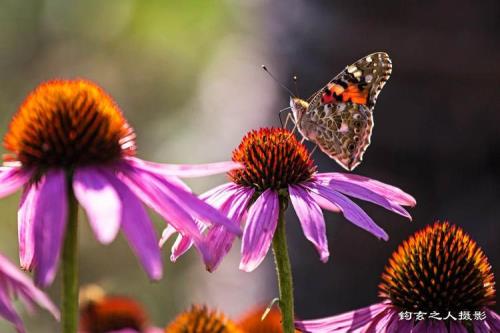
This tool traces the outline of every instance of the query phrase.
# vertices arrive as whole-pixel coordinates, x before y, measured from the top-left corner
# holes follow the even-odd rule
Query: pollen
[[[242,186],[255,188],[258,191],[263,191],[267,189],[275,189],[273,190],[285,189],[290,185],[301,183],[310,179],[316,171],[316,167],[306,147],[296,139],[292,132],[282,128],[264,128],[259,130],[249,132],[243,139],[238,148],[233,151],[232,157],[233,161],[243,163],[245,168],[229,172],[229,177],[233,182]]]
[[[90,301],[82,307],[80,315],[80,330],[89,333],[104,333],[126,329],[132,329],[138,332],[145,332],[148,319],[146,314],[141,305],[135,301],[125,297],[108,296],[96,301]]]
[[[495,284],[491,266],[481,248],[461,228],[446,222],[437,222],[415,234],[401,244],[393,254],[382,276],[382,281],[379,287],[379,296],[388,300],[399,309],[406,311],[423,311],[428,313],[436,311],[442,314],[450,312],[456,314],[461,311],[478,311],[484,307],[493,305],[495,301]]]
[[[43,83],[31,92],[12,119],[7,133],[4,138],[4,147],[12,153],[4,157],[4,161],[16,161],[27,167],[31,167],[41,170],[53,167],[71,168],[79,165],[100,164],[115,161],[121,157],[134,155],[136,149],[134,132],[123,116],[120,110],[109,95],[102,89],[92,82],[84,80],[56,80]]]
[[[165,333],[244,333],[230,320],[223,314],[217,311],[211,310],[205,306],[193,305],[190,310],[182,313],[172,322],[165,328]]]

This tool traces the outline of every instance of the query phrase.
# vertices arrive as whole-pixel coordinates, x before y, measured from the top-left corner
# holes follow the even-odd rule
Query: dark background
[[[267,17],[269,29],[274,30],[275,52],[286,68],[283,72],[296,73],[299,78],[299,89],[306,98],[347,65],[373,51],[387,51],[393,60],[393,74],[380,96],[374,113],[375,125],[371,144],[362,163],[354,172],[399,186],[416,197],[418,206],[411,210],[414,220],[410,223],[381,209],[365,204],[368,213],[387,230],[391,238],[388,243],[380,242],[337,216],[327,215],[328,233],[332,256],[327,266],[310,259],[314,254],[296,224],[289,233],[294,241],[292,249],[296,287],[297,314],[306,318],[321,316],[375,303],[380,274],[392,251],[413,232],[436,220],[447,220],[464,228],[484,249],[498,276],[500,199],[500,137],[499,133],[500,117],[500,1],[303,1],[295,2],[281,1],[271,6]],[[322,171],[340,169],[321,153],[314,153]]]
[[[399,187],[416,197],[418,204],[412,211],[413,223],[372,204],[360,204],[391,236],[387,244],[347,222],[342,216],[325,212],[331,255],[329,263],[322,264],[313,248],[306,240],[292,211],[288,214],[288,231],[294,275],[297,315],[303,318],[315,318],[369,305],[377,301],[377,286],[386,261],[399,243],[429,223],[446,219],[465,228],[484,250],[498,275],[499,257],[500,141],[500,4],[499,0],[465,1],[270,1],[58,0],[28,1],[0,0],[0,135],[4,134],[10,119],[29,91],[47,79],[83,77],[96,81],[113,96],[138,134],[139,158],[172,163],[201,163],[226,160],[248,129],[279,124],[276,111],[288,105],[288,95],[259,68],[264,63],[293,90],[291,77],[297,74],[299,93],[306,99],[350,63],[374,51],[387,51],[393,60],[393,74],[377,101],[372,143],[355,172]],[[271,256],[252,274],[238,271],[239,242],[215,274],[206,273],[194,251],[172,265],[165,250],[165,278],[158,283],[150,284],[122,237],[106,248],[95,241],[82,214],[80,251],[82,284],[97,283],[111,293],[133,296],[145,305],[154,324],[162,326],[192,303],[204,303],[223,310],[235,318],[257,304],[268,303],[277,293]],[[0,251],[17,262],[16,214],[19,194],[0,201]],[[53,333],[58,325],[42,310],[35,316],[24,315],[29,332]],[[188,181],[198,194],[228,179],[223,176]],[[340,167],[317,151],[314,156],[322,171],[342,171]],[[60,285],[56,282],[47,292],[58,303]],[[12,327],[0,321],[0,332],[12,332]],[[155,217],[158,233],[165,224]]]

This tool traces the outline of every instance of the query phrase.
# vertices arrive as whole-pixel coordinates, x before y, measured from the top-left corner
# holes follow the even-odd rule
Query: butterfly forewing
[[[308,139],[316,143],[322,151],[348,170],[353,170],[362,160],[363,155],[369,145],[373,126],[373,111],[378,95],[388,79],[392,70],[392,62],[386,53],[380,52],[371,54],[348,66],[338,75],[312,97],[306,111],[297,123],[300,131]]]

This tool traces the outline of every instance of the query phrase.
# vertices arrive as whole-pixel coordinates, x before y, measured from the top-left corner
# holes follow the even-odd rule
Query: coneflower
[[[401,206],[413,206],[417,203],[414,198],[397,188],[362,176],[342,173],[319,173],[306,147],[288,130],[281,128],[265,128],[248,133],[234,152],[232,158],[234,162],[243,164],[245,168],[229,171],[230,182],[222,185],[200,196],[205,201],[218,208],[238,226],[246,220],[243,233],[241,253],[240,269],[250,272],[257,268],[264,259],[272,243],[277,265],[280,290],[280,306],[286,333],[293,332],[293,307],[291,273],[288,257],[285,232],[284,212],[290,202],[297,214],[305,236],[316,247],[321,261],[326,262],[329,257],[324,218],[321,208],[342,213],[347,220],[386,241],[389,236],[355,203],[348,196],[371,202],[410,219],[410,214]],[[208,270],[214,270],[230,249],[235,237],[222,228],[216,226],[209,228],[207,235],[211,256],[205,260]],[[181,235],[172,249],[172,258],[176,258],[186,250],[191,244],[189,239]],[[163,241],[173,233],[173,229],[166,229],[163,236]]]
[[[241,330],[235,323],[225,316],[222,312],[210,309],[207,306],[193,305],[190,309],[178,315],[165,329],[165,333],[242,333],[251,332]]]
[[[44,286],[50,285],[55,276],[62,247],[64,266],[63,283],[65,287],[64,299],[72,299],[72,304],[63,305],[63,326],[66,321],[65,310],[69,307],[75,318],[77,309],[76,302],[78,289],[76,281],[77,217],[78,203],[83,207],[97,239],[104,244],[110,243],[121,229],[151,279],[159,279],[162,275],[162,263],[153,226],[141,201],[161,215],[175,230],[191,238],[200,251],[205,252],[204,241],[195,221],[226,226],[232,232],[239,234],[240,230],[218,211],[192,194],[178,176],[199,176],[227,171],[238,166],[234,161],[197,166],[156,164],[136,158],[135,133],[111,97],[95,84],[85,80],[56,80],[41,84],[27,98],[13,118],[4,139],[4,147],[12,153],[5,158],[5,166],[0,169],[0,198],[24,188],[18,215],[20,256],[21,266],[28,270],[35,269],[35,283]],[[64,332],[74,332],[76,327],[73,319],[72,328]]]
[[[340,332],[420,332],[467,333],[500,332],[500,316],[489,308],[495,304],[495,286],[494,277],[488,260],[481,248],[462,229],[447,222],[435,224],[419,231],[402,243],[389,260],[382,277],[382,281],[379,286],[381,302],[367,307],[331,317],[314,320],[296,321],[296,327],[306,332],[317,333]]]

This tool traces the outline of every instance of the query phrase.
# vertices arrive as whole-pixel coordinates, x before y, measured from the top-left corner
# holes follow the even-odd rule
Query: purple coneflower
[[[459,227],[445,223],[438,222],[416,233],[401,244],[393,254],[382,276],[382,281],[379,286],[379,295],[382,301],[371,306],[331,317],[314,320],[297,321],[295,326],[305,332],[318,333],[341,332],[400,332],[475,333],[500,332],[500,316],[488,307],[495,304],[495,296],[494,277],[488,260],[481,248]]]
[[[176,231],[189,236],[197,247],[203,251],[203,240],[195,220],[223,225],[238,234],[238,228],[216,210],[193,195],[179,177],[199,176],[229,171],[237,165],[232,162],[217,163],[197,166],[156,164],[136,158],[135,134],[115,103],[103,90],[91,82],[83,80],[56,80],[41,84],[27,98],[13,118],[3,144],[13,154],[5,158],[9,162],[0,169],[0,197],[7,196],[22,187],[23,191],[18,214],[20,255],[21,267],[30,270],[34,267],[36,283],[45,287],[53,281],[57,267],[69,216],[75,216],[78,203],[84,208],[95,236],[103,244],[111,243],[121,229],[151,279],[159,279],[162,275],[162,263],[153,226],[141,201],[161,215]]]
[[[59,312],[56,307],[45,294],[34,286],[32,281],[25,275],[13,264],[6,258],[0,254],[0,316],[13,324],[19,333],[25,333],[24,326],[11,301],[11,297],[16,296],[30,309],[36,304],[47,310],[59,321]]]
[[[280,128],[264,128],[257,131],[251,131],[243,139],[240,145],[233,153],[232,161],[244,164],[245,168],[228,172],[231,182],[222,185],[200,196],[205,201],[218,208],[238,225],[247,219],[243,234],[241,269],[247,271],[252,271],[263,261],[269,249],[277,225],[281,198],[289,199],[297,214],[306,238],[315,246],[323,263],[329,259],[329,252],[325,229],[325,222],[321,208],[343,214],[346,219],[382,239],[387,240],[388,236],[349,196],[371,202],[410,219],[410,214],[401,206],[413,206],[417,203],[413,197],[397,188],[362,176],[343,173],[318,173],[307,149],[290,131]],[[220,227],[214,227],[209,230],[207,235],[212,252],[206,263],[208,270],[214,270],[230,249],[235,237]],[[189,247],[190,241],[181,235],[172,249],[172,258],[175,259]],[[165,229],[163,241],[173,233],[173,229]]]

